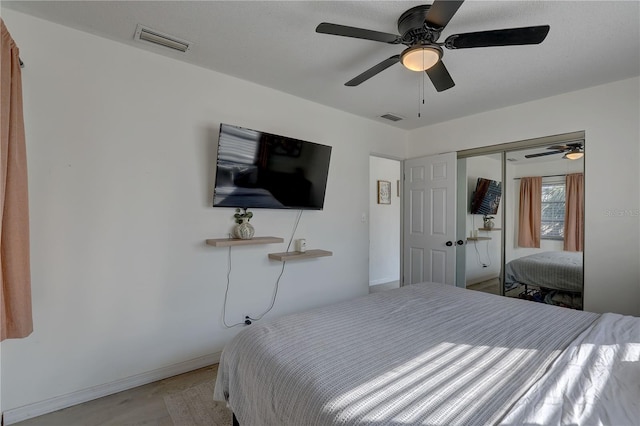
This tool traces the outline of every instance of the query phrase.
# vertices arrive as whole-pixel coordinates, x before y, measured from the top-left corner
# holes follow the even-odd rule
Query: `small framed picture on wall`
[[[391,204],[391,184],[389,181],[377,180],[378,200],[378,204]]]

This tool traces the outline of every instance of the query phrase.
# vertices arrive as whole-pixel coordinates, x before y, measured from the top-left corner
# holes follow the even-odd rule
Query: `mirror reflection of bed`
[[[510,260],[505,266],[505,291],[517,290],[520,298],[573,308],[582,309],[582,290],[583,274],[582,253],[566,251],[545,251]]]
[[[504,207],[492,215],[495,227],[490,231],[483,230],[483,215],[468,215],[467,223],[466,276],[467,288],[576,309],[582,309],[583,291],[583,246],[584,236],[583,215],[584,156],[576,155],[577,159],[568,159],[566,153],[579,143],[581,153],[585,144],[582,140],[578,142],[569,141],[565,144],[569,149],[561,153],[559,144],[505,152],[504,178],[502,177],[503,161],[500,154],[486,155],[467,159],[468,201],[471,207],[474,195],[472,189],[475,180],[480,177],[498,180],[504,179],[503,196]],[[504,265],[501,261],[501,250],[502,232],[504,232]],[[474,238],[473,232],[478,232],[478,238]]]

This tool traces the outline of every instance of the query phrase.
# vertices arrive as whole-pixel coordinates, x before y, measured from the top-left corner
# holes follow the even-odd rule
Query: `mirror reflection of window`
[[[544,183],[543,179],[541,202],[541,239],[560,240],[564,240],[565,199],[565,183]]]

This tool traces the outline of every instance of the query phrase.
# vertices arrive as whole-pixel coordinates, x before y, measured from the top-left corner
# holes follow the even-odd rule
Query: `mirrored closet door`
[[[512,225],[505,229],[505,261],[503,287],[504,294],[582,310],[583,287],[584,201],[584,142],[580,140],[506,153],[505,186],[506,191],[505,220]]]
[[[503,215],[501,207],[503,170],[502,161],[502,153],[495,153],[470,157],[459,161],[464,163],[465,174],[459,180],[465,184],[464,188],[457,188],[466,195],[459,199],[458,205],[464,216],[464,220],[458,222],[465,230],[463,241],[466,241],[464,253],[463,267],[464,282],[462,286],[497,294],[501,294],[502,248]]]
[[[458,286],[491,293],[582,310],[583,298],[584,187],[584,132],[567,134],[465,151],[458,153],[459,182],[458,193],[458,235],[465,235],[465,249],[458,259]]]

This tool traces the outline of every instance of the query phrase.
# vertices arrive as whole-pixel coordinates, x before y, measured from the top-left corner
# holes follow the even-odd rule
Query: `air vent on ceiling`
[[[191,47],[191,42],[185,41],[149,28],[138,23],[134,37],[135,40],[140,40],[152,43],[176,50],[183,52],[186,52]]]
[[[404,119],[403,117],[389,113],[387,113],[380,116],[380,118],[381,118],[396,122]]]

